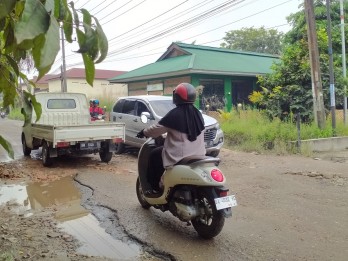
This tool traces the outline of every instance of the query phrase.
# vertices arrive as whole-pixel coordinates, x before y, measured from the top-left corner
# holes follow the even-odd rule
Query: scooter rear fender
[[[147,202],[152,205],[161,205],[167,203],[167,195],[169,195],[169,190],[174,187],[178,185],[190,185],[202,187],[222,187],[225,183],[225,176],[221,182],[215,181],[210,174],[213,169],[219,169],[212,163],[208,164],[196,165],[193,166],[187,165],[177,165],[172,168],[166,170],[163,175],[163,179],[164,191],[160,197],[154,198],[145,197]]]

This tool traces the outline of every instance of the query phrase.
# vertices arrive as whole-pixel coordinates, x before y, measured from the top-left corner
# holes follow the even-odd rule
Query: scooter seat
[[[176,165],[187,165],[195,162],[204,160],[208,159],[212,159],[212,157],[206,156],[188,156],[190,157],[186,157],[182,159],[182,160],[175,164]]]

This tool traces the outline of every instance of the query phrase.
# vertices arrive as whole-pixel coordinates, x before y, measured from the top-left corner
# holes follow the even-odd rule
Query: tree
[[[258,28],[249,27],[251,28],[243,28],[240,30],[234,30],[227,32],[225,37],[222,39],[226,42],[221,43],[221,47],[231,49],[244,51],[248,51],[261,53],[265,53],[279,55],[281,52],[281,46],[283,37],[283,33],[279,32],[275,29],[266,30],[264,27]]]
[[[283,119],[287,119],[289,114],[299,112],[303,121],[308,122],[313,121],[313,106],[312,87],[310,69],[306,22],[303,10],[287,17],[289,23],[292,24],[292,28],[284,37],[284,46],[282,55],[280,61],[272,66],[273,72],[267,75],[259,77],[260,91],[254,93],[250,98],[259,106],[265,110],[270,118],[277,117]],[[328,44],[328,38],[326,30],[327,21],[326,12],[326,1],[322,0],[317,0],[314,4],[318,41],[320,66],[322,74],[322,78],[324,97],[324,103],[328,114],[330,105],[329,80],[329,67]],[[331,2],[331,16],[333,28],[332,33],[334,61],[334,67],[337,107],[342,106],[343,100],[343,85],[346,80],[342,78],[341,40],[340,31],[339,1],[335,0]],[[345,1],[345,10],[348,10],[348,3]]]
[[[28,56],[32,56],[35,68],[39,71],[38,79],[42,78],[51,68],[60,49],[60,39],[59,30],[61,26],[64,31],[65,39],[71,44],[73,40],[72,37],[74,32],[77,36],[77,40],[79,47],[78,53],[81,53],[84,62],[86,74],[86,79],[89,84],[93,85],[95,70],[94,64],[104,60],[108,51],[108,44],[107,39],[96,17],[92,16],[86,9],[76,9],[73,2],[67,3],[67,0],[0,0],[0,93],[3,93],[3,107],[14,105],[15,98],[19,95],[18,90],[19,79],[21,79],[29,84],[34,86],[20,70],[19,66]],[[33,106],[38,117],[41,115],[41,105],[37,103],[34,96],[29,93],[24,93],[24,99],[27,104],[30,101]],[[13,151],[10,144],[0,136],[0,143],[9,153],[13,158]]]

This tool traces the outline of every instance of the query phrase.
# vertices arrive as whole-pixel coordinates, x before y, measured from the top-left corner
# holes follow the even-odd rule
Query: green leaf
[[[95,73],[95,67],[92,59],[85,53],[83,54],[82,54],[85,67],[86,79],[87,83],[92,86],[93,86],[94,77]]]
[[[81,9],[81,11],[83,15],[83,21],[84,25],[92,26],[91,25],[91,21],[92,23],[91,16],[87,10],[85,9]],[[85,30],[87,30],[86,27]]]
[[[1,19],[9,15],[14,8],[17,1],[15,0],[0,0],[0,19]]]
[[[84,48],[88,50],[87,52],[93,61],[97,58],[99,52],[98,45],[97,33],[91,27],[87,25],[85,25],[86,30]]]
[[[54,1],[54,15],[55,17],[59,22],[65,20],[66,14],[68,10],[67,1],[65,0],[51,0],[49,1]]]
[[[98,38],[98,44],[100,55],[99,59],[94,63],[99,63],[105,59],[107,55],[108,51],[108,40],[100,24],[99,23],[98,19],[94,17],[95,21],[97,25],[96,30]]]
[[[76,28],[80,27],[79,26],[79,18],[76,10],[74,6],[74,4],[71,0],[70,5],[73,11],[74,21]]]
[[[77,39],[79,46],[79,50],[76,52],[81,53],[86,53],[88,50],[86,44],[86,37],[84,33],[81,30],[77,29],[76,30],[77,35]]]
[[[14,152],[12,147],[11,144],[0,135],[0,144],[7,152],[12,159],[14,159]]]
[[[6,57],[9,64],[12,68],[12,69],[15,73],[17,76],[17,77],[19,76],[19,72],[18,63],[17,65],[16,61],[14,61],[12,57],[8,55],[5,55],[5,57]]]
[[[56,11],[55,0],[46,0],[45,4],[45,8],[48,13],[53,13],[51,12],[55,13]],[[59,10],[58,11],[59,13]]]
[[[40,103],[38,103],[35,96],[28,92],[24,91],[23,94],[23,107],[21,111],[25,118],[25,124],[28,124],[30,120],[32,112],[32,109],[33,107],[36,115],[36,122],[40,119],[42,112],[42,108]]]
[[[71,11],[68,8],[67,10],[63,24],[63,27],[66,40],[70,43],[72,43],[73,24]]]
[[[40,36],[35,39],[35,45],[33,49],[33,55],[36,67],[38,69],[39,73],[38,79],[45,75],[50,69],[58,53],[60,48],[59,41],[59,26],[53,14],[51,14],[51,22],[49,28],[47,32],[44,36]]]
[[[33,39],[39,35],[46,33],[49,27],[50,17],[47,12],[45,8],[39,0],[26,0],[24,10],[21,16],[19,22],[15,26],[15,37],[18,44],[27,39]]]

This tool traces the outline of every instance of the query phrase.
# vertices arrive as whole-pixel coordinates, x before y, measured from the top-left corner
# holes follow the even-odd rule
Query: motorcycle
[[[160,193],[148,194],[144,191],[153,191],[147,179],[149,157],[152,150],[163,143],[160,138],[148,138],[141,148],[138,155],[138,177],[136,183],[136,192],[139,202],[144,209],[149,209],[151,206],[164,212],[169,211],[183,222],[187,222],[190,226],[192,224],[198,235],[205,239],[209,239],[215,237],[221,232],[224,225],[225,219],[232,216],[232,207],[237,206],[237,202],[234,195],[228,195],[229,189],[223,186],[226,182],[225,176],[217,167],[221,159],[204,156],[194,156],[186,158],[170,169],[166,169],[162,177],[163,190]]]
[[[1,118],[5,118],[6,116],[5,112],[1,112],[0,114]]]
[[[91,115],[91,121],[94,122],[104,122],[105,120],[105,115],[99,114],[93,114],[95,115]]]

